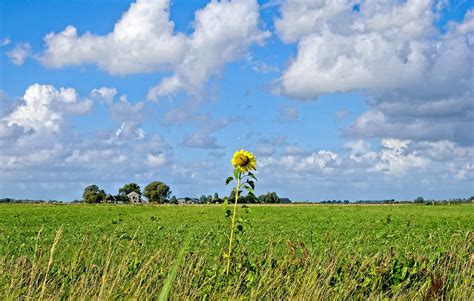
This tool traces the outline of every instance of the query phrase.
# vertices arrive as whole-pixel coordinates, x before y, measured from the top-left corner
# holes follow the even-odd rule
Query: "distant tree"
[[[200,199],[199,197],[199,201],[201,204],[205,204],[207,201],[207,197],[205,195],[201,195]]]
[[[217,192],[215,192],[213,197],[212,200],[213,203],[218,202],[219,202],[219,196]]]
[[[414,203],[423,203],[424,202],[424,198],[422,197],[417,197],[414,201]]]
[[[114,196],[117,202],[122,203],[128,203],[129,201],[129,199],[127,195],[123,194],[119,194]]]
[[[125,184],[122,188],[119,189],[119,195],[127,195],[132,192],[136,192],[137,193],[141,196],[142,194],[141,189],[139,185],[135,183],[127,183],[129,184]]]
[[[212,203],[212,197],[213,196],[209,195],[207,197],[206,203]]]
[[[168,199],[171,194],[171,191],[169,186],[161,182],[157,181],[153,181],[146,186],[144,190],[143,195],[148,198],[149,202],[156,203],[164,203]]]
[[[106,194],[104,190],[100,190],[98,186],[93,184],[94,185],[90,185],[85,188],[82,196],[84,204],[85,203],[99,203],[105,200],[106,198]]]
[[[175,204],[179,203],[178,202],[176,196],[173,195],[170,200],[170,203]]]
[[[280,199],[276,193],[277,192],[266,192],[268,193],[264,195],[260,195],[258,198],[258,202],[263,203],[271,203],[269,204],[276,203],[280,203]]]
[[[228,198],[228,202],[230,203],[234,203],[235,201],[235,189],[233,189],[230,193]],[[242,191],[239,191],[239,198],[238,203],[242,203],[243,201],[242,195]]]
[[[244,203],[242,204],[249,203],[255,203],[259,202],[257,198],[252,194],[249,194],[249,193],[245,195],[242,190],[240,191],[239,192],[239,198],[237,203]],[[235,190],[232,190],[228,198],[228,202],[233,203],[235,202]]]

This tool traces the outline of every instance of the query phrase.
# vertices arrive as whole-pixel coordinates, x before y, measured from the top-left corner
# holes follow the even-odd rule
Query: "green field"
[[[224,273],[229,221],[221,207],[211,205],[193,206],[48,205],[0,204],[0,299],[156,299],[185,241],[191,239],[170,292],[170,300],[191,299],[267,299],[271,300],[292,299],[317,300],[338,299],[446,299],[473,300],[474,242],[474,206],[469,204],[429,206],[422,205],[324,205],[250,206],[249,210],[239,209],[243,230],[238,232],[230,276]]]

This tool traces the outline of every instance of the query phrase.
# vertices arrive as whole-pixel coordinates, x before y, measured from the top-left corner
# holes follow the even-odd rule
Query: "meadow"
[[[56,205],[0,204],[0,300],[61,299],[103,300],[116,299],[157,299],[173,268],[177,268],[176,277],[172,283],[169,298],[173,300],[220,300],[224,299],[277,300],[361,300],[365,299],[430,300],[441,299],[474,300],[474,206],[470,204],[456,205],[256,205],[245,208],[239,207],[239,228],[229,276],[225,272],[225,258],[229,229],[229,219],[221,205],[146,205],[142,206],[122,205]]]

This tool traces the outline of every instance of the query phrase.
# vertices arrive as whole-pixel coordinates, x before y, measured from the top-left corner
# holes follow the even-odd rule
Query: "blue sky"
[[[242,148],[255,152],[258,160],[258,194],[272,191],[295,200],[350,199],[395,199],[468,197],[474,193],[474,125],[473,78],[474,12],[472,2],[416,0],[402,1],[371,0],[359,1],[290,0],[286,1],[165,1],[31,1],[5,0],[1,2],[0,37],[0,197],[78,200],[84,187],[93,182],[113,194],[125,183],[135,182],[142,186],[154,180],[166,182],[177,197],[229,192],[222,182],[231,173],[230,158],[235,150]]]

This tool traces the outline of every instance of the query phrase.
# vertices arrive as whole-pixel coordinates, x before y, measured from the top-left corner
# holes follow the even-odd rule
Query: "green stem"
[[[234,232],[235,224],[235,220],[237,208],[237,204],[239,196],[241,173],[239,172],[238,176],[236,189],[235,194],[235,198],[234,209],[231,226],[231,232],[229,242],[228,252],[228,256],[226,272],[227,276],[229,274],[230,268],[231,259],[232,247]]]

